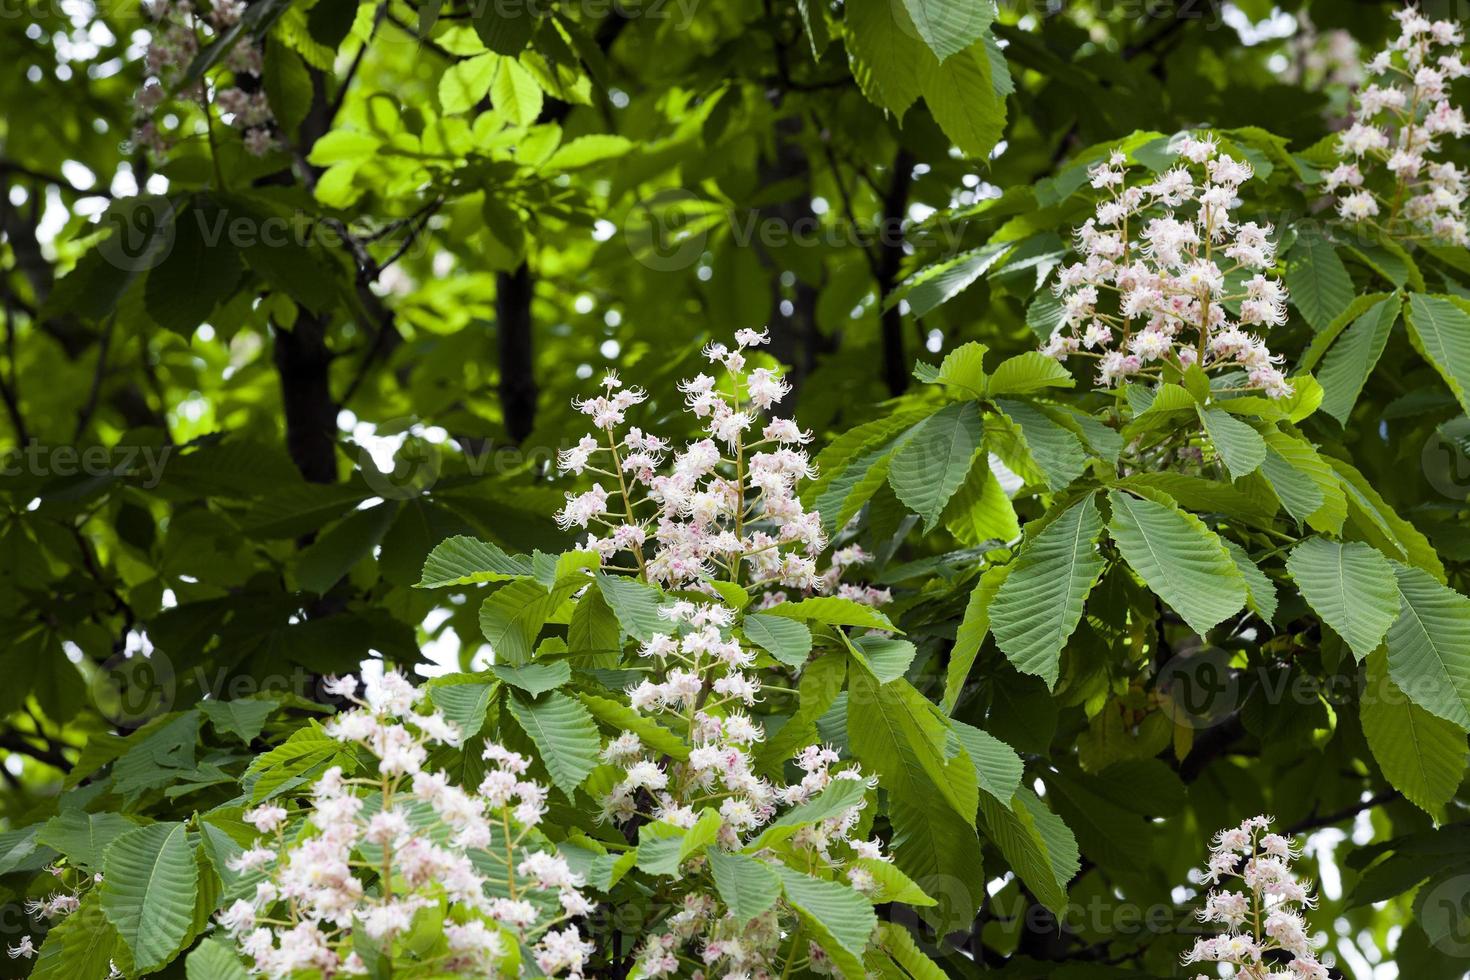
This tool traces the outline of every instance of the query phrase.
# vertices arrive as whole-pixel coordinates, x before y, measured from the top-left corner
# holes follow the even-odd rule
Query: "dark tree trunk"
[[[497,314],[497,341],[500,365],[499,391],[505,425],[510,438],[517,444],[522,443],[533,430],[536,417],[538,392],[534,374],[533,326],[531,310],[534,282],[527,262],[522,262],[513,272],[497,274],[496,310]]]
[[[336,456],[337,408],[329,387],[330,352],[325,344],[325,321],[302,309],[292,330],[275,327],[273,357],[280,378],[286,425],[287,448],[291,458],[306,480],[317,483],[333,483],[337,477]]]
[[[890,182],[884,198],[879,228],[880,234],[878,269],[879,302],[880,306],[897,284],[904,253],[899,231],[907,212],[914,159],[906,149],[900,147],[891,168]],[[905,358],[903,338],[903,315],[896,305],[880,314],[884,380],[892,396],[901,395],[908,385],[909,373]]]

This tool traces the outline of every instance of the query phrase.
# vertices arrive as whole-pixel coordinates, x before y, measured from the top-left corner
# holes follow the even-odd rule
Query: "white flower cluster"
[[[1444,138],[1463,139],[1470,131],[1462,109],[1451,103],[1450,83],[1470,73],[1461,56],[1464,34],[1461,25],[1451,20],[1429,21],[1416,8],[1408,7],[1395,13],[1401,25],[1400,37],[1365,64],[1368,84],[1357,93],[1353,124],[1339,136],[1339,151],[1346,160],[1326,175],[1325,189],[1339,193],[1337,212],[1346,220],[1374,225],[1401,239],[1424,239],[1456,246],[1470,244],[1465,217],[1467,174],[1449,161],[1434,159]],[[1375,180],[1373,170],[1379,170],[1385,175]]]
[[[794,784],[780,785],[756,773],[751,753],[765,735],[763,726],[743,712],[760,691],[760,682],[748,671],[756,656],[727,632],[735,617],[728,607],[679,601],[660,611],[673,625],[670,633],[655,635],[641,650],[661,680],[647,680],[628,691],[631,706],[640,712],[678,716],[691,741],[687,760],[675,761],[648,750],[634,733],[625,733],[605,746],[603,761],[623,769],[624,777],[603,801],[604,817],[623,824],[637,819],[658,820],[684,828],[694,827],[704,806],[716,807],[720,817],[716,845],[733,850],[743,847],[785,808],[807,803],[838,780],[865,781],[857,767],[834,769],[840,758],[833,749],[817,745],[804,748],[793,761],[804,776]],[[677,971],[679,949],[696,942],[708,976],[760,976],[772,966],[780,933],[778,913],[771,912],[745,927],[728,915],[703,887],[692,881],[681,912],[671,917],[664,930],[647,941],[639,962],[645,975],[658,978]],[[837,870],[857,891],[870,892],[877,884],[863,861],[887,861],[880,843],[855,837],[863,804],[862,800],[830,817],[798,829],[789,843],[816,865]]]
[[[796,492],[798,481],[815,475],[803,445],[812,438],[789,419],[759,420],[791,390],[776,370],[747,365],[747,350],[768,341],[766,331],[738,330],[735,349],[711,343],[703,353],[725,370],[725,384],[703,373],[680,384],[687,407],[709,434],[673,452],[669,441],[634,426],[619,434],[629,409],[647,400],[642,388],[624,387],[614,372],[605,376],[602,395],[574,402],[599,431],[558,455],[562,473],[592,473],[611,481],[579,494],[570,494],[556,520],[561,528],[600,526],[602,536],[590,536],[587,543],[607,564],[626,551],[635,565],[623,568],[673,588],[697,588],[712,575],[738,582],[748,570],[750,588],[788,588],[804,592],[837,591],[846,597],[875,604],[887,601],[887,592],[837,584],[843,565],[819,573],[816,559],[828,544],[819,513],[806,510]],[[863,560],[861,550],[846,553],[847,565]]]
[[[1060,359],[1078,355],[1098,360],[1098,384],[1114,387],[1135,378],[1158,378],[1165,362],[1181,369],[1197,364],[1207,372],[1244,371],[1247,381],[1238,389],[1261,389],[1272,398],[1289,395],[1293,389],[1277,366],[1281,360],[1248,327],[1267,328],[1286,322],[1286,289],[1279,279],[1266,274],[1276,263],[1270,225],[1238,221],[1232,213],[1240,204],[1239,187],[1253,175],[1251,166],[1221,151],[1213,137],[1184,139],[1175,147],[1181,162],[1145,182],[1129,184],[1127,158],[1119,151],[1089,170],[1092,186],[1108,193],[1095,212],[1076,232],[1081,261],[1063,267],[1054,290],[1062,300],[1062,321],[1042,351]]]
[[[1269,831],[1272,818],[1260,815],[1217,834],[1202,879],[1211,885],[1240,882],[1241,890],[1223,888],[1212,891],[1198,914],[1201,921],[1224,927],[1225,933],[1198,941],[1184,959],[1185,963],[1223,963],[1235,967],[1235,976],[1252,980],[1328,980],[1329,973],[1316,957],[1301,910],[1316,905],[1307,885],[1297,880],[1290,865],[1301,853],[1290,839]],[[1195,980],[1210,980],[1201,974]]]
[[[260,45],[246,32],[232,46],[224,64],[238,82],[251,78],[249,86],[215,89],[202,80],[184,87],[179,84],[204,45],[238,24],[247,7],[244,0],[213,0],[205,17],[197,13],[192,0],[150,0],[145,5],[154,25],[144,61],[148,76],[136,97],[138,121],[133,140],[158,155],[168,152],[169,143],[153,118],[172,92],[199,104],[208,114],[210,94],[227,123],[241,132],[246,151],[260,157],[276,146],[271,128],[275,120],[261,81],[263,56]]]
[[[572,926],[554,928],[593,909],[580,890],[584,882],[534,831],[545,810],[546,787],[525,777],[530,760],[491,742],[482,753],[490,768],[475,793],[456,787],[445,773],[426,768],[431,746],[459,746],[461,733],[438,712],[417,713],[422,693],[398,672],[364,670],[362,700],[352,676],[329,681],[328,692],[353,699],[356,705],[324,726],[332,739],[367,750],[377,761],[377,773],[352,778],[334,765],[314,785],[310,809],[294,817],[285,807],[268,802],[246,812],[245,818],[266,836],[230,861],[230,870],[258,878],[254,898],[235,901],[218,919],[261,974],[276,979],[315,969],[328,976],[366,974],[366,965],[354,948],[358,929],[375,948],[388,949],[425,917],[442,917],[445,945],[432,964],[445,974],[497,975],[502,960],[531,942],[537,964],[545,975],[579,978],[593,949]]]

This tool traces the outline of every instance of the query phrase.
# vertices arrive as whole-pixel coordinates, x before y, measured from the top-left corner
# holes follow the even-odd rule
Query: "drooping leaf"
[[[926,532],[936,525],[946,505],[965,479],[973,459],[983,440],[983,433],[978,406],[973,402],[959,402],[944,407],[920,424],[892,460],[888,473],[888,480],[899,500],[924,519]]]
[[[419,588],[439,588],[456,585],[468,585],[527,577],[532,574],[530,562],[523,557],[512,557],[494,544],[467,536],[456,536],[447,539],[434,547],[425,560]]]
[[[1470,731],[1470,599],[1444,586],[1422,570],[1394,563],[1393,569],[1400,598],[1400,613],[1387,634],[1388,665],[1390,677],[1409,697],[1432,714]]]
[[[878,923],[872,907],[863,896],[848,886],[807,876],[778,864],[772,868],[780,879],[787,902],[796,910],[802,922],[847,980],[862,980],[865,976],[861,956]]]
[[[1218,536],[1193,515],[1173,507],[1117,491],[1109,491],[1112,516],[1108,529],[1124,558],[1155,593],[1177,611],[1190,627],[1202,636],[1227,617],[1239,611],[1246,602],[1246,582]]]
[[[1080,866],[1076,841],[1068,827],[1030,790],[1022,788],[1017,791],[1009,805],[987,795],[980,798],[980,818],[985,835],[996,845],[1016,873],[1027,885],[1043,905],[1060,915],[1067,904],[1067,886]]]
[[[1012,566],[993,566],[982,575],[972,590],[952,648],[947,669],[943,703],[947,712],[952,713],[958,703],[963,687],[990,627],[990,605],[1005,578],[1010,572]]]
[[[556,786],[569,798],[597,764],[601,745],[596,725],[585,706],[562,693],[554,692],[535,701],[514,692],[507,703],[516,721],[536,745],[540,758]]]
[[[720,897],[740,925],[768,910],[781,895],[781,879],[762,862],[750,856],[715,849],[708,854],[710,870]]]
[[[1103,527],[1094,497],[1089,495],[1063,512],[1023,548],[989,605],[989,624],[998,646],[1017,669],[1043,678],[1050,687],[1057,682],[1061,650],[1080,622],[1085,600],[1105,565],[1095,545]]]
[[[1303,596],[1325,623],[1342,636],[1360,662],[1377,647],[1399,613],[1399,597],[1390,563],[1377,550],[1358,542],[1341,543],[1314,536],[1295,547],[1287,560],[1287,567]]]
[[[1465,412],[1470,413],[1470,309],[1465,305],[1466,301],[1457,297],[1415,293],[1410,296],[1410,303],[1406,318],[1413,344],[1440,374]]]
[[[995,9],[988,0],[902,0],[920,36],[937,58],[942,61],[968,48],[982,36],[994,17]]]
[[[1200,408],[1199,413],[1206,432],[1229,472],[1231,480],[1237,480],[1257,469],[1265,461],[1267,450],[1266,443],[1254,428],[1220,408]]]
[[[812,637],[810,629],[798,621],[777,616],[770,616],[758,613],[747,615],[742,621],[742,627],[748,640],[768,652],[779,661],[792,667],[802,667],[812,650]]]
[[[975,766],[979,787],[1003,804],[1009,804],[1020,785],[1023,773],[1023,761],[1009,745],[983,730],[959,721],[953,721],[952,725],[956,737],[965,748]]]
[[[1399,316],[1401,303],[1397,296],[1388,296],[1356,318],[1329,350],[1316,375],[1324,390],[1322,409],[1345,426],[1358,397],[1387,344],[1392,329]]]
[[[1442,819],[1445,806],[1460,786],[1467,764],[1467,745],[1465,732],[1453,722],[1435,716],[1411,700],[1389,677],[1386,654],[1377,651],[1368,660],[1368,684],[1360,703],[1360,716],[1364,734],[1376,760],[1388,781],[1410,801],[1438,820]]]
[[[1353,299],[1352,281],[1332,242],[1319,231],[1303,231],[1287,255],[1285,279],[1291,300],[1312,327],[1319,330],[1328,325]]]
[[[173,958],[191,928],[198,885],[198,868],[188,845],[184,823],[161,822],[130,830],[118,836],[105,851],[103,881],[100,887],[101,909],[128,947],[139,972],[152,972]]]

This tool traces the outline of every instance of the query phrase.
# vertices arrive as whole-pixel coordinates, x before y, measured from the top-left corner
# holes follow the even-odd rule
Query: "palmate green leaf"
[[[431,702],[438,711],[467,737],[479,734],[484,727],[489,707],[493,703],[500,686],[497,682],[487,679],[482,675],[454,675],[437,679],[427,687]],[[461,678],[468,678],[460,682],[455,682]]]
[[[941,62],[968,48],[983,35],[994,18],[995,10],[988,0],[903,0],[904,5],[924,42]]]
[[[962,292],[975,282],[1014,246],[1014,241],[988,244],[929,266],[916,273],[885,299],[885,308],[894,306],[900,301],[907,301],[910,313],[918,318],[924,316]],[[940,379],[925,377],[920,380],[935,381]]]
[[[868,101],[889,110],[901,123],[907,111],[920,96],[919,58],[932,56],[917,38],[917,34],[906,12],[899,4],[857,3],[844,6],[845,40],[852,58],[852,74]]]
[[[1319,232],[1303,229],[1286,257],[1285,280],[1292,302],[1315,331],[1325,327],[1352,302],[1354,295],[1352,281],[1332,242]]]
[[[1437,717],[1413,702],[1389,677],[1386,653],[1378,651],[1368,658],[1368,684],[1360,702],[1360,718],[1365,737],[1385,777],[1407,799],[1439,821],[1443,819],[1444,808],[1460,786],[1467,764],[1466,733],[1453,723]]]
[[[867,788],[861,780],[837,779],[831,782],[826,789],[810,800],[789,810],[765,828],[760,835],[744,849],[749,852],[755,853],[778,842],[792,837],[799,829],[836,816],[863,802]]]
[[[90,813],[78,810],[68,810],[47,821],[35,835],[38,844],[50,847],[66,857],[69,864],[94,874],[102,873],[105,849],[115,838],[137,826],[134,820],[122,814],[108,812]]]
[[[1218,536],[1192,514],[1123,492],[1109,491],[1109,500],[1112,511],[1109,533],[1127,562],[1152,590],[1167,603],[1201,636],[1246,605],[1246,582]]]
[[[1345,639],[1359,663],[1378,646],[1399,613],[1399,597],[1390,563],[1375,549],[1359,542],[1344,543],[1313,537],[1296,546],[1287,559],[1287,568],[1303,596],[1322,620]]]
[[[581,703],[559,692],[554,692],[534,701],[519,693],[513,693],[507,703],[516,721],[537,746],[538,753],[554,783],[569,799],[597,764],[601,745],[597,727],[587,708]]]
[[[978,728],[957,720],[951,722],[955,736],[966,750],[975,768],[979,787],[1003,804],[1009,804],[1019,787],[1023,772],[1022,760],[1011,747],[1001,740]]]
[[[1327,461],[1305,439],[1274,429],[1263,434],[1269,450],[1261,470],[1287,510],[1297,520],[1321,532],[1340,534],[1347,515],[1347,503],[1342,484]]]
[[[947,974],[921,950],[908,931],[901,925],[891,922],[880,922],[878,926],[878,942],[886,953],[915,980],[946,980]]]
[[[187,842],[187,831],[183,823],[163,822],[133,829],[117,837],[106,850],[104,877],[99,889],[102,911],[127,945],[138,970],[146,974],[162,966],[174,957],[191,928],[198,885],[198,868]]]
[[[441,109],[446,116],[464,112],[472,108],[487,96],[501,61],[501,56],[492,52],[486,52],[458,61],[445,70],[439,81],[438,94]]]
[[[1391,679],[1414,701],[1434,715],[1470,732],[1470,600],[1445,586],[1421,569],[1392,563],[1400,599],[1400,614],[1387,633],[1388,667]]]
[[[987,380],[984,393],[987,398],[1005,395],[1029,394],[1051,388],[1071,388],[1075,386],[1075,380],[1067,369],[1058,361],[1037,351],[1028,351],[1000,362]]]
[[[950,901],[927,914],[942,931],[951,931],[970,921],[984,896],[982,856],[973,821],[980,794],[973,764],[957,741],[950,740],[950,730],[939,710],[903,679],[881,685],[864,671],[852,671],[849,687],[847,726],[849,747],[866,772],[876,774],[887,796],[893,834],[891,845],[897,866],[927,892],[932,884],[949,895]],[[955,884],[972,889],[968,895],[956,894]]]
[[[563,660],[551,662],[535,661],[518,667],[496,664],[490,665],[490,671],[504,682],[535,697],[569,683],[571,679],[571,668],[569,663]]]
[[[230,946],[217,939],[205,939],[186,958],[186,980],[248,980],[250,975]]]
[[[1440,374],[1465,412],[1470,413],[1470,307],[1458,297],[1413,293],[1406,317],[1410,338],[1414,345]]]
[[[745,616],[741,624],[747,640],[768,652],[777,660],[791,667],[800,668],[812,651],[812,636],[809,628],[794,620],[756,613]]]
[[[1338,480],[1338,485],[1344,493],[1348,512],[1356,529],[1371,543],[1387,554],[1400,553],[1408,563],[1423,569],[1440,582],[1446,582],[1445,569],[1433,545],[1419,529],[1396,513],[1361,472],[1345,461],[1329,457],[1324,460]]]
[[[511,58],[501,58],[492,81],[489,93],[494,108],[505,115],[514,123],[521,126],[532,126],[540,114],[543,103],[543,93],[534,76],[516,60]]]
[[[852,468],[856,460],[875,449],[891,443],[895,437],[909,429],[931,413],[930,409],[923,408],[896,412],[861,424],[834,438],[817,455],[814,461],[818,476],[802,488],[800,497],[805,507],[814,507],[832,485],[836,477]],[[969,344],[951,353],[950,358],[955,356]]]
[[[1082,474],[1086,467],[1086,453],[1079,437],[1069,429],[1059,424],[1034,404],[1016,399],[997,399],[996,404],[1019,429],[1033,460],[1045,476],[1049,487],[1054,490],[1062,490]]]
[[[930,896],[890,862],[874,858],[855,858],[852,865],[868,871],[874,880],[875,887],[873,891],[866,893],[870,903],[896,902],[915,907],[929,907],[937,905],[937,900]]]
[[[977,403],[959,402],[944,407],[917,426],[905,443],[895,454],[888,470],[888,482],[901,502],[924,519],[926,533],[936,525],[946,505],[965,479],[975,455],[982,445],[984,432]]]
[[[984,358],[988,350],[987,345],[972,341],[961,345],[949,352],[937,368],[921,362],[915,366],[915,377],[926,383],[947,385],[961,388],[976,397],[981,397],[985,389],[987,375],[984,369]]]
[[[597,586],[625,632],[639,642],[646,642],[663,629],[663,620],[657,615],[662,596],[658,589],[631,577],[598,572],[594,576]]]
[[[1316,376],[1325,391],[1321,409],[1345,426],[1360,393],[1386,346],[1402,305],[1397,296],[1389,295],[1356,318],[1329,350]]]
[[[144,304],[148,314],[158,325],[183,337],[189,337],[219,304],[227,300],[241,279],[243,267],[239,251],[222,229],[221,220],[228,221],[229,215],[213,200],[203,195],[196,195],[192,206],[179,212],[174,222],[174,239],[171,247],[161,262],[149,271],[144,284]]]
[[[992,470],[984,454],[979,454],[973,462],[963,483],[950,500],[942,517],[943,524],[960,543],[973,547],[988,541],[1010,542],[1019,537],[1021,530],[1014,506]]]
[[[234,735],[247,745],[260,735],[266,721],[280,706],[280,702],[270,698],[242,699],[223,701],[208,700],[199,703],[199,708],[217,733]]]
[[[1231,540],[1221,538],[1246,583],[1248,606],[1263,620],[1270,623],[1274,617],[1278,604],[1278,597],[1275,586],[1272,582],[1259,568],[1243,548]]]
[[[917,649],[913,643],[899,639],[872,635],[853,638],[847,638],[844,634],[843,639],[855,661],[882,683],[904,676],[917,655]]]
[[[683,862],[700,853],[717,839],[722,819],[716,810],[706,806],[695,824],[687,829],[661,821],[644,824],[639,830],[639,841],[637,849],[637,866],[650,874],[669,876],[677,875]]]
[[[1085,600],[1105,565],[1095,545],[1103,527],[1094,497],[1090,494],[1063,512],[1033,539],[1023,545],[1020,557],[1014,563],[989,605],[989,624],[1000,649],[1017,669],[1040,677],[1051,687],[1057,682],[1061,650],[1081,619]]]
[[[1199,416],[1205,431],[1228,470],[1231,480],[1236,480],[1257,469],[1265,461],[1267,449],[1265,441],[1253,427],[1220,408],[1206,408],[1200,407]]]
[[[1061,916],[1067,904],[1067,885],[1078,872],[1080,860],[1075,838],[1065,824],[1031,790],[1020,788],[1009,805],[986,795],[980,798],[980,820],[985,836],[995,844],[1015,872],[1044,906]]]
[[[1351,303],[1336,316],[1328,326],[1317,332],[1298,362],[1298,370],[1303,371],[1311,371],[1317,368],[1330,348],[1346,329],[1366,313],[1393,295],[1385,292],[1379,292],[1355,296]]]
[[[479,610],[479,625],[498,662],[514,666],[529,662],[533,654],[535,642],[547,620],[561,603],[586,581],[582,577],[570,576],[550,589],[533,580],[512,581],[498,589],[484,600]]]
[[[830,533],[847,524],[886,482],[894,455],[907,437],[906,433],[885,444],[864,453],[835,478],[816,499],[816,504],[822,516],[824,528]]]
[[[757,747],[755,755],[757,769],[763,772],[779,772],[784,763],[801,749],[818,741],[816,722],[830,710],[843,688],[847,672],[847,658],[836,654],[825,654],[812,659],[803,669],[798,685],[798,709],[787,722]]]
[[[986,158],[1002,138],[1007,120],[1006,100],[1014,90],[1014,85],[1003,53],[992,36],[987,34],[969,48],[940,64],[925,50],[918,74],[923,96],[932,116],[949,139],[971,158]]]
[[[1010,573],[1012,566],[993,566],[984,572],[972,590],[952,648],[947,668],[943,703],[946,711],[952,714],[958,703],[963,687],[990,627],[990,605],[1004,580]]]
[[[864,980],[865,974],[861,956],[877,925],[877,919],[869,902],[860,894],[846,885],[819,879],[794,871],[782,865],[771,865],[780,880],[786,900],[797,913],[803,925],[832,960],[845,980]]]
[[[817,596],[793,602],[783,602],[763,610],[764,615],[780,617],[832,626],[846,626],[881,630],[889,632],[901,632],[882,612],[870,606],[848,599],[832,596]]]
[[[284,742],[268,752],[254,758],[241,781],[250,789],[250,802],[259,803],[304,782],[315,773],[325,769],[331,764],[341,764],[350,769],[350,757],[342,744],[326,734],[318,723],[313,721],[306,727],[298,729]]]
[[[608,667],[615,666],[622,647],[623,636],[620,625],[611,608],[598,590],[588,590],[578,598],[568,625],[567,640],[569,652],[578,657],[578,662]]]
[[[579,692],[575,696],[591,713],[594,717],[616,733],[631,732],[639,737],[640,741],[651,750],[682,761],[688,758],[689,749],[684,740],[652,719],[635,711],[621,700],[615,700],[588,693]]]
[[[476,584],[528,577],[532,574],[531,562],[523,556],[510,556],[494,544],[471,537],[462,535],[448,538],[434,547],[425,560],[419,588],[438,588],[450,586]]]
[[[397,514],[398,503],[389,501],[363,510],[354,511],[324,532],[298,555],[295,574],[301,588],[324,595],[357,563],[370,557],[387,532]]]
[[[781,895],[782,887],[780,877],[762,862],[747,855],[715,849],[708,853],[707,860],[720,897],[740,925],[761,914],[771,907]]]

